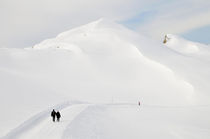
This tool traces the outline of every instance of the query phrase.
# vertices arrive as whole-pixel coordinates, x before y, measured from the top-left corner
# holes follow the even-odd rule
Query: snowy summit
[[[210,135],[210,122],[209,118],[210,114],[210,87],[208,84],[210,80],[210,48],[206,45],[186,40],[178,36],[170,34],[163,36],[163,42],[157,42],[140,34],[134,32],[116,23],[103,19],[70,30],[57,35],[57,37],[45,40],[38,44],[30,48],[20,49],[0,48],[0,73],[1,89],[0,98],[2,114],[0,130],[0,139],[101,139],[138,139],[142,138],[147,139],[159,138],[164,139],[177,139],[181,138],[188,139],[208,139]],[[59,110],[61,114],[60,122],[52,122],[50,115],[51,109]]]

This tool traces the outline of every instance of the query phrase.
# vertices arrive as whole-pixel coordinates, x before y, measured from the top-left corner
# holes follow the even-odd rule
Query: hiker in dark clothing
[[[53,122],[55,122],[55,119],[56,113],[54,109],[53,110],[51,113],[51,117],[53,118]]]
[[[58,121],[59,123],[60,119],[61,116],[59,111],[56,112],[57,121]]]

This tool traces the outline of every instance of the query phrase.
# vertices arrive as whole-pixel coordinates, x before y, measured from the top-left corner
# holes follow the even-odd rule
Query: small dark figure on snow
[[[61,115],[59,111],[56,112],[57,121],[59,122],[60,120]]]
[[[53,109],[52,113],[51,111],[51,116],[53,120],[53,122],[55,122],[55,118],[56,114],[55,110]]]
[[[139,107],[141,103],[140,104],[140,100],[138,103]]]

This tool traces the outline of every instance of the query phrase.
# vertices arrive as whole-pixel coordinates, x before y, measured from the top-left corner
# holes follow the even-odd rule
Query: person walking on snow
[[[61,115],[59,111],[56,112],[57,121],[59,122],[60,120]]]
[[[52,110],[51,115],[53,122],[55,122],[55,118],[56,114],[55,110],[53,108],[53,112]]]

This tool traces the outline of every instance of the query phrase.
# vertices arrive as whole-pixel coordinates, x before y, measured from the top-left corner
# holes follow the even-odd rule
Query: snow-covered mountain
[[[194,42],[189,41],[179,37],[175,35],[170,34],[166,34],[168,35],[165,35],[164,42],[166,45],[167,46],[172,49],[180,53],[182,53],[186,55],[202,55],[204,54],[209,55],[210,50],[209,46]]]
[[[193,134],[195,130],[205,130],[204,139],[209,136],[210,121],[205,117],[201,120],[191,124],[197,117],[201,118],[205,115],[209,116],[210,113],[209,108],[210,88],[208,84],[210,80],[209,67],[210,69],[210,50],[208,46],[188,41],[175,35],[165,35],[165,44],[152,40],[134,32],[118,24],[102,19],[60,34],[54,38],[46,40],[30,48],[20,49],[14,49],[0,48],[0,75],[1,89],[0,98],[2,115],[1,116],[0,136],[4,139],[13,138],[76,138],[81,139],[88,138],[99,138],[103,139],[108,138],[151,138],[159,136],[158,138],[186,138],[199,137],[203,133]],[[63,109],[63,122],[58,129],[48,118],[49,111],[56,105],[56,109]],[[191,109],[197,112],[201,111],[202,114],[185,121],[181,118],[195,114]],[[135,125],[135,130],[127,130],[135,123],[143,124],[145,128],[139,125]],[[137,105],[140,100],[143,108],[139,110]],[[186,132],[180,129],[180,127],[187,128]],[[159,128],[160,123],[162,125],[159,130],[155,131],[155,128]],[[53,126],[53,132],[48,131]],[[200,128],[193,128],[198,124]],[[46,134],[41,134],[45,132],[50,132]],[[178,119],[173,115],[177,115]]]

